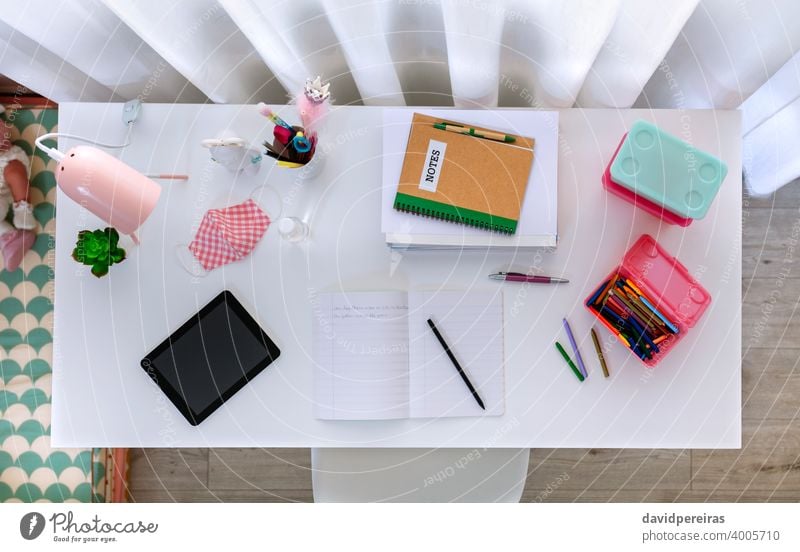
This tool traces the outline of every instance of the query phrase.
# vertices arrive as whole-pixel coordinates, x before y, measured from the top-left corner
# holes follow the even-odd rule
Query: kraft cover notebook
[[[558,171],[557,167],[559,112],[523,109],[463,110],[449,108],[423,109],[394,108],[383,110],[381,218],[381,230],[389,247],[401,250],[512,250],[517,251],[545,247],[558,247]],[[466,225],[452,223],[427,217],[413,215],[394,209],[394,202],[406,152],[413,113],[421,113],[435,118],[469,122],[475,125],[535,138],[534,156],[516,231],[512,234],[492,232]]]
[[[513,135],[514,142],[504,142],[438,129],[433,124],[444,123],[473,128],[477,131],[498,132],[492,129],[474,127],[464,122],[445,120],[415,113],[413,118],[397,192],[393,206],[397,210],[510,234],[515,234],[533,160],[534,139]]]
[[[505,411],[503,296],[497,291],[460,290],[456,291],[402,291],[327,293],[318,295],[315,302],[312,348],[314,367],[314,414],[317,419],[340,420],[362,420],[478,416],[500,416]],[[484,403],[485,411],[479,407],[427,323],[428,317],[433,320]]]

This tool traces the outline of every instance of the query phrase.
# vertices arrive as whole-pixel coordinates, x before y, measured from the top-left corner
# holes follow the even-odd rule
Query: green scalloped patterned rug
[[[30,197],[38,225],[36,243],[26,256],[21,266],[14,272],[0,270],[0,502],[25,502],[106,501],[110,492],[106,472],[112,455],[105,449],[54,449],[50,447],[51,393],[52,374],[53,282],[56,184],[53,172],[56,164],[40,151],[33,152],[34,138],[42,133],[54,131],[57,125],[57,109],[22,109],[15,111],[9,108],[6,120],[13,123],[12,140],[31,157],[31,186]]]

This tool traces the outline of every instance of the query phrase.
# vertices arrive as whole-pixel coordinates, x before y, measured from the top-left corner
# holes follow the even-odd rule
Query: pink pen
[[[546,284],[557,283],[568,283],[569,280],[562,278],[545,276],[529,275],[513,272],[497,272],[499,273],[489,275],[490,279],[501,281],[536,283]]]

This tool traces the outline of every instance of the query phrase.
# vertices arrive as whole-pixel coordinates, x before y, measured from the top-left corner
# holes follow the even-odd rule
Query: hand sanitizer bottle
[[[298,243],[304,240],[309,236],[309,226],[297,217],[284,217],[279,220],[278,225],[278,231],[282,238],[291,243]]]

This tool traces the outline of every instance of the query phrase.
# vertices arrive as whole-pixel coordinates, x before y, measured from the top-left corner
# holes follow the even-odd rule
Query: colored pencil
[[[640,296],[640,298],[645,305],[659,318],[668,326],[673,333],[677,334],[679,331],[677,327],[673,324],[654,306],[643,296]]]
[[[596,331],[593,326],[591,329],[591,334],[595,349],[605,378],[609,378],[609,372]]]
[[[614,286],[619,275],[616,275],[610,279],[603,287],[601,292],[598,297],[605,297],[607,294],[609,289]],[[596,300],[595,303],[596,305]]]
[[[584,377],[588,377],[588,373],[586,369],[575,339],[570,326],[566,318],[562,318],[562,323],[565,330],[574,353],[580,370]]]
[[[624,280],[629,287],[634,290],[637,294],[641,296],[645,294],[641,291],[630,279],[626,278]]]
[[[585,379],[584,375],[580,372],[571,359],[560,343],[556,341],[555,346],[556,348],[569,366],[579,381],[583,382]]]
[[[590,298],[587,302],[587,306],[591,306],[595,304],[603,289],[608,282],[607,282],[597,289],[597,290]]]
[[[662,348],[661,344],[668,340],[670,336],[679,333],[679,327],[666,317],[630,278],[615,273],[609,280],[603,282],[585,304],[596,312],[601,320],[623,344],[643,360],[651,360],[655,355],[660,353]],[[593,341],[596,336],[593,330]]]

